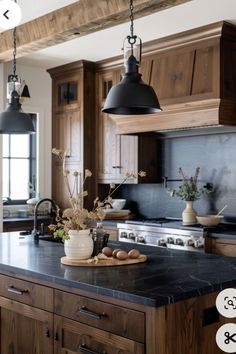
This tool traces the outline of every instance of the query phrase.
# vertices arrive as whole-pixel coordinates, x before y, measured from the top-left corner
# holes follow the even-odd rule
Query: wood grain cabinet
[[[58,334],[58,339],[55,343],[55,354],[61,354],[66,353],[75,354],[79,353],[90,354],[145,354],[144,345],[110,333],[83,324],[79,322],[73,321],[67,318],[59,316],[55,316],[55,322],[56,330]]]
[[[49,288],[6,276],[1,275],[0,288],[0,335],[1,333],[0,350],[0,354],[43,354],[41,353],[53,354],[53,290]]]
[[[125,178],[127,172],[135,174],[138,178],[130,179],[127,183],[152,183],[157,182],[160,177],[160,169],[158,163],[158,157],[160,153],[158,150],[158,141],[155,134],[142,135],[138,136],[120,135],[116,135],[116,124],[109,115],[101,111],[108,93],[112,86],[117,84],[121,79],[122,69],[111,69],[103,71],[98,71],[96,75],[96,97],[97,119],[97,167],[96,165],[98,183],[108,183],[112,182],[119,183]],[[147,171],[147,177],[140,179],[137,174],[141,170]],[[144,77],[151,74],[144,66]]]
[[[100,301],[56,290],[55,295],[55,324],[58,335],[58,341],[56,342],[55,353],[58,354],[67,351],[71,353],[78,353],[78,348],[80,353],[94,353],[98,354],[102,353],[123,354],[144,354],[145,330],[145,318],[144,313],[113,305]]]
[[[85,169],[89,169],[94,172],[94,168],[95,131],[94,127],[95,123],[94,96],[95,92],[94,77],[94,64],[87,61],[80,61],[65,65],[48,70],[52,78],[52,147],[60,149],[67,150],[66,165],[65,167],[71,171],[80,171],[80,188],[81,186]],[[53,175],[52,178],[52,196],[58,205],[63,209],[69,206],[69,202],[62,175],[62,166],[59,160],[53,155],[52,168]],[[87,198],[88,204],[95,198],[94,194],[95,184],[92,176],[88,181],[89,198]]]
[[[220,326],[233,320],[225,318],[218,313],[215,306],[217,292],[192,298],[156,308],[87,292],[81,295],[80,290],[67,287],[57,289],[58,284],[50,283],[51,287],[44,285],[36,284],[37,279],[31,278],[27,281],[10,276],[0,274],[0,354],[7,354],[103,354],[222,354],[215,341],[215,334]]]
[[[212,253],[220,255],[232,257],[236,257],[236,240],[231,238],[232,239],[222,238],[216,238],[208,237],[206,238],[205,249],[207,253]]]

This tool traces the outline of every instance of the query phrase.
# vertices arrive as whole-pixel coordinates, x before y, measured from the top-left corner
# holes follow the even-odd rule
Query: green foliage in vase
[[[200,171],[200,167],[197,167],[194,174],[195,175],[190,177],[186,176],[181,167],[178,172],[182,178],[182,184],[177,188],[179,189],[168,189],[168,193],[173,197],[176,196],[180,198],[185,201],[194,201],[198,200],[201,196],[203,194],[207,194],[211,192],[213,188],[212,184],[208,183],[199,189],[198,184],[198,179]]]

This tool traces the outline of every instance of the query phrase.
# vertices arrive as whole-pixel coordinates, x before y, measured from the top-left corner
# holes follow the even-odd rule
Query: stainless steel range
[[[184,250],[199,251],[203,252],[204,250],[206,232],[203,228],[195,226],[183,226],[181,221],[170,219],[163,219],[159,219],[144,221],[127,221],[124,223],[120,223],[117,225],[119,234],[119,241],[163,247]]]

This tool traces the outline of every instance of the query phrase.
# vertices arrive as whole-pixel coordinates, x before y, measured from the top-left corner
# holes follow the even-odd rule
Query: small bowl
[[[112,204],[112,208],[116,210],[120,210],[124,208],[126,201],[126,199],[113,199],[111,203]]]
[[[206,215],[204,216],[196,216],[198,223],[204,226],[215,226],[219,224],[223,218],[225,216],[219,215],[220,216],[214,215]]]

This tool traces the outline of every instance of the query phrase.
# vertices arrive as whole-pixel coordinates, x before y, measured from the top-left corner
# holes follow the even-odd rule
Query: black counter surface
[[[20,217],[16,217],[16,216],[14,217],[4,217],[3,219],[3,223],[7,223],[24,222],[28,222],[28,221],[33,223],[34,221],[34,216]],[[51,219],[51,217],[47,215],[45,216],[38,216],[37,219],[38,221],[49,220]]]
[[[149,306],[157,307],[220,290],[229,287],[236,286],[236,259],[214,255],[186,251],[170,250],[158,247],[142,246],[137,246],[141,252],[148,256],[148,262],[134,265],[110,267],[74,267],[62,265],[59,260],[64,254],[63,244],[57,244],[41,240],[37,246],[30,236],[20,237],[18,232],[0,234],[0,272],[9,271],[14,277],[15,273],[26,276],[34,277],[36,281],[40,279],[51,282],[55,286],[59,284],[69,286],[88,291],[92,293],[104,295]],[[124,249],[133,248],[129,244],[111,243],[111,248],[120,246]]]

